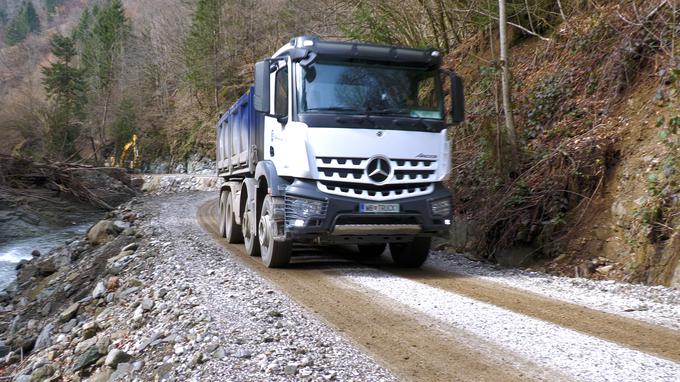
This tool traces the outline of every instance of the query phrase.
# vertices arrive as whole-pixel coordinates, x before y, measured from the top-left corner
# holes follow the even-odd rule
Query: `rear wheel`
[[[412,242],[399,244],[397,243],[390,243],[390,249],[391,255],[394,262],[398,267],[415,268],[420,267],[426,260],[429,254],[431,239],[430,237],[416,237]]]
[[[226,205],[226,201],[228,198],[228,193],[223,189],[220,193],[219,208],[219,231],[221,237],[225,237],[226,227],[226,209],[225,211]]]
[[[258,226],[258,235],[263,263],[269,268],[283,267],[289,263],[291,254],[292,246],[289,241],[276,241],[275,237],[278,231],[277,227],[277,223],[273,218],[273,203],[271,195],[267,195],[264,199],[261,211],[261,214]]]
[[[252,223],[256,220],[255,212],[252,207],[250,202],[246,202],[246,206],[244,214],[242,220],[242,229],[245,248],[247,253],[251,256],[260,256],[260,247],[258,238],[257,233],[256,224]]]
[[[381,243],[377,244],[363,244],[358,245],[359,252],[362,258],[375,258],[380,257],[385,250],[387,245],[386,243]]]
[[[224,193],[227,195],[226,200],[224,205],[225,207],[225,230],[223,235],[229,243],[243,243],[243,236],[241,228],[235,221],[235,215],[233,205],[233,200],[230,193]]]

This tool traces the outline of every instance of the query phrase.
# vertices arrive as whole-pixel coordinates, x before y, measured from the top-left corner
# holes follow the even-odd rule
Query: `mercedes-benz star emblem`
[[[386,181],[389,177],[391,173],[391,167],[390,162],[386,158],[380,157],[375,157],[370,159],[367,165],[366,169],[366,173],[369,179],[376,183],[382,183]]]

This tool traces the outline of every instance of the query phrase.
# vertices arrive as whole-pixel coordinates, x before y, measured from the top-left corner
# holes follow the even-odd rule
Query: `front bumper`
[[[308,219],[303,226],[296,226],[287,210],[284,226],[285,239],[303,242],[314,242],[318,244],[362,244],[411,241],[415,236],[429,236],[449,230],[450,216],[433,216],[430,202],[450,197],[449,191],[440,184],[436,184],[434,191],[428,195],[388,201],[384,203],[399,203],[400,213],[360,213],[360,203],[370,201],[327,194],[320,191],[317,187],[315,181],[298,179],[287,187],[285,193],[287,200],[295,198],[322,201],[325,217]]]

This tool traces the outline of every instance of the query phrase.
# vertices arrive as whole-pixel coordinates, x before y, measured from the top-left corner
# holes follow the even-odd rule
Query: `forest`
[[[102,165],[110,156],[116,157],[134,133],[138,135],[143,169],[158,161],[178,162],[193,154],[213,156],[215,120],[251,85],[254,62],[269,55],[295,35],[440,49],[445,56],[446,66],[462,74],[466,85],[468,121],[450,130],[453,146],[453,172],[448,183],[455,196],[457,218],[466,223],[454,235],[451,246],[502,262],[509,248],[522,248],[520,259],[552,259],[545,267],[559,274],[595,274],[595,269],[612,263],[614,274],[604,276],[654,283],[667,283],[678,256],[680,215],[679,194],[680,148],[678,94],[680,80],[678,3],[673,0],[601,0],[341,0],[333,1],[191,0],[96,0],[0,0],[0,103],[1,149],[14,155]],[[619,241],[583,251],[592,235],[616,236]],[[605,251],[609,260],[596,263],[580,254]],[[640,190],[619,199],[622,188]],[[507,35],[500,37],[501,25],[507,25]],[[506,14],[507,24],[498,22]]]

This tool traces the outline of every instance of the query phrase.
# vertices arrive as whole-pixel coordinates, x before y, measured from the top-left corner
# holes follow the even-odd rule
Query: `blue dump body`
[[[254,171],[254,158],[261,159],[262,153],[264,116],[254,110],[253,103],[254,88],[252,86],[248,92],[239,98],[219,120],[217,126],[217,157],[219,174],[224,175],[240,174]]]

